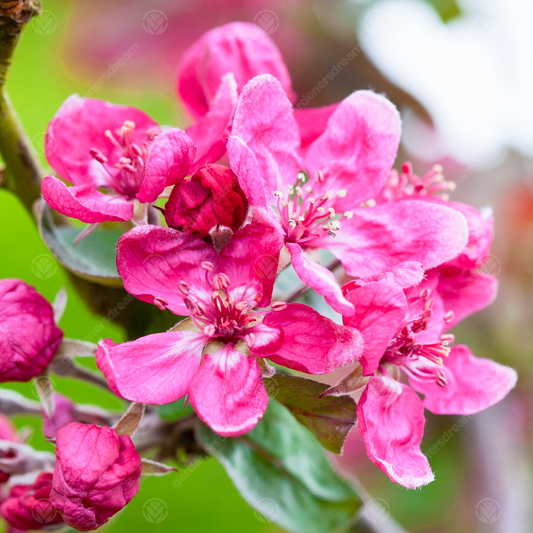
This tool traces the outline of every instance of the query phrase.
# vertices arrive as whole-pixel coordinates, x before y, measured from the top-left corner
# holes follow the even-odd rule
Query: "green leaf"
[[[168,404],[160,405],[158,408],[158,413],[161,418],[166,421],[171,422],[178,420],[187,416],[193,415],[195,412],[191,404],[184,406],[184,398]]]
[[[355,402],[350,396],[328,397],[319,398],[321,394],[327,390],[330,386],[311,380],[294,376],[277,374],[271,378],[263,379],[270,397],[275,399],[287,407],[299,422],[313,432],[324,448],[334,453],[340,454],[346,437],[350,429],[354,426],[357,417],[356,413],[357,407]]]
[[[256,511],[258,518],[276,523],[287,530],[304,533],[329,533],[347,525],[363,503],[351,485],[337,475],[314,436],[296,421],[289,411],[275,400],[270,400],[268,408],[263,418],[254,429],[244,436],[236,438],[225,438],[214,433],[207,426],[202,426],[199,431],[200,440],[207,450],[219,460],[243,497]]]
[[[39,221],[39,228],[41,236],[49,250],[64,267],[82,278],[103,285],[113,287],[122,287],[122,280],[118,274],[116,267],[116,249],[118,240],[124,232],[114,229],[107,229],[99,228],[82,240],[74,247],[74,241],[81,231],[79,227],[64,225],[57,225],[54,220],[52,211],[43,201]]]

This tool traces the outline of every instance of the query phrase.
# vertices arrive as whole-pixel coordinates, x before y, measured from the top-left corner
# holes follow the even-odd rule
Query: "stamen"
[[[249,348],[253,348],[256,343],[256,337],[254,333],[252,332],[253,333],[246,334],[244,338],[245,341]]]
[[[213,337],[216,332],[216,329],[214,325],[213,324],[209,324],[205,326],[203,330],[204,334],[209,337]]]
[[[440,370],[436,372],[436,381],[439,386],[443,387],[447,385],[447,381],[445,372],[441,370]]]
[[[275,311],[282,311],[286,309],[288,305],[286,302],[278,301],[274,301],[276,302],[272,302],[271,307],[272,310]]]
[[[448,324],[452,322],[454,318],[454,312],[453,310],[449,310],[443,317],[445,322],[448,323]]]
[[[189,294],[190,290],[190,286],[184,281],[180,281],[178,286],[181,293],[186,296]]]
[[[168,305],[168,301],[165,298],[161,297],[155,297],[154,299],[154,303],[160,310],[164,311]]]
[[[200,267],[208,272],[209,272],[213,271],[214,267],[212,263],[208,261],[205,261],[200,264]]]

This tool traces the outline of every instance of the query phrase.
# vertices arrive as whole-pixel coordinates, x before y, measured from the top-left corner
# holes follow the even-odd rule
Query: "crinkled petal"
[[[467,346],[461,345],[452,346],[449,356],[445,358],[443,367],[425,363],[425,367],[428,372],[439,370],[445,372],[447,385],[439,386],[435,380],[422,380],[411,377],[409,382],[413,388],[425,396],[423,403],[424,407],[435,414],[445,414],[468,415],[477,413],[501,401],[515,387],[517,380],[517,375],[514,369],[499,364],[489,359],[475,357]]]
[[[351,291],[347,294],[347,298],[353,305],[355,309],[355,314],[344,321],[345,324],[354,328],[360,332],[364,341],[364,351],[360,361],[363,368],[363,376],[372,376],[378,367],[387,347],[400,328],[406,317],[407,311],[407,302],[403,290],[396,284],[384,281],[372,282]]]
[[[131,401],[152,404],[166,404],[177,400],[187,393],[190,383],[200,365],[203,347],[209,339],[203,333],[187,331],[175,331],[150,335],[123,344],[115,344],[109,339],[100,341],[96,355],[96,363],[106,378],[112,391],[121,397]]]
[[[305,153],[308,147],[325,131],[329,118],[339,105],[341,103],[335,103],[327,106],[316,108],[310,108],[294,109],[294,116],[299,128],[301,140],[301,151]]]
[[[324,193],[328,190],[347,190],[347,196],[336,199],[335,210],[342,211],[353,208],[378,194],[383,187],[394,162],[398,148],[401,134],[401,123],[400,116],[394,105],[384,97],[369,91],[356,91],[341,102],[331,115],[324,132],[310,145],[306,155],[305,163],[313,181],[316,171],[322,171],[324,179],[323,185],[315,182],[314,189],[319,188]],[[320,194],[313,189],[314,195]]]
[[[133,204],[124,197],[108,195],[100,192],[92,185],[79,185],[69,187],[59,179],[49,175],[42,181],[41,188],[44,199],[50,207],[66,216],[77,219],[86,223],[97,223],[107,221],[125,221],[133,218],[134,210]]]
[[[287,305],[286,309],[279,311],[271,311],[264,317],[263,324],[281,332],[281,343],[274,337],[270,343],[252,347],[252,355],[267,357],[276,363],[289,368],[312,374],[325,374],[358,360],[362,354],[363,342],[360,333],[353,328],[337,324],[306,305],[293,303]]]
[[[341,220],[341,229],[334,238],[324,239],[321,246],[329,250],[340,259],[349,275],[363,277],[372,275],[405,261],[416,261],[422,264],[425,271],[455,257],[465,247],[468,237],[468,231],[466,221],[463,215],[448,207],[429,202],[413,200],[402,200],[379,205],[372,208],[359,208],[353,211],[353,218]]]
[[[151,303],[155,303],[155,298],[162,298],[168,302],[164,305],[177,315],[188,315],[189,311],[184,302],[184,295],[179,289],[179,282],[183,281],[189,285],[193,297],[209,301],[211,296],[213,275],[218,271],[218,257],[213,247],[197,237],[167,228],[149,225],[135,227],[120,238],[117,247],[117,270],[123,279],[125,289],[139,299]],[[208,273],[199,265],[203,262],[211,262],[214,267],[213,272]]]
[[[205,354],[200,368],[190,385],[189,394],[190,401],[199,417],[214,431],[223,436],[238,436],[251,430],[263,416],[268,403],[268,396],[263,383],[261,370],[255,358],[244,355],[235,349],[234,345],[230,343],[214,354]]]
[[[367,386],[358,404],[357,412],[359,429],[364,441],[370,459],[394,481],[408,488],[416,488],[435,480],[427,459],[421,452],[420,447],[425,423],[424,410],[421,400],[411,388],[388,377],[371,377]]]
[[[351,316],[354,312],[353,306],[343,295],[342,290],[332,272],[306,257],[300,245],[295,243],[287,243],[287,248],[291,254],[293,268],[302,282],[313,288],[315,291],[323,296],[328,304],[337,312],[345,316]]]
[[[146,164],[145,175],[139,191],[136,196],[142,202],[154,202],[167,186],[174,185],[190,173],[191,167],[196,155],[196,149],[190,137],[183,131],[178,128],[173,128],[160,133],[154,140],[150,147],[148,160]]]

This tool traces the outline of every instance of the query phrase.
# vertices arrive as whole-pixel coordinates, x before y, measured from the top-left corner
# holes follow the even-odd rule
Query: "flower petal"
[[[363,277],[371,275],[392,267],[404,261],[416,261],[422,264],[425,271],[457,256],[467,243],[468,231],[465,217],[457,211],[436,203],[413,200],[402,200],[379,205],[372,208],[361,208],[354,210],[352,219],[342,219],[342,228],[334,238],[323,239],[322,247],[329,250],[342,260],[343,265],[349,275]]]
[[[435,414],[445,414],[468,415],[477,413],[501,401],[516,385],[517,375],[513,369],[499,364],[491,360],[475,357],[467,346],[461,345],[452,346],[449,356],[445,358],[443,367],[426,364],[425,367],[428,371],[432,366],[434,371],[444,371],[447,383],[445,386],[439,386],[435,380],[421,380],[410,377],[410,384],[417,391],[425,395],[423,402],[424,407]]]
[[[313,181],[316,171],[322,171],[324,179],[323,185],[316,182],[312,189],[319,188],[324,193],[328,190],[347,190],[347,195],[343,198],[338,198],[335,204],[336,211],[344,211],[355,207],[378,194],[383,187],[394,162],[398,148],[401,134],[401,125],[400,116],[394,105],[384,97],[369,91],[356,91],[341,102],[330,117],[325,130],[310,146],[306,155],[306,166]],[[314,195],[319,196],[320,193],[313,190]]]
[[[124,281],[125,289],[140,300],[155,304],[155,298],[162,298],[167,301],[166,307],[178,315],[189,315],[189,311],[184,302],[184,294],[178,289],[181,280],[189,285],[192,296],[203,300],[211,298],[213,276],[218,270],[218,257],[213,247],[197,237],[168,228],[148,225],[135,227],[120,238],[117,247],[117,269]],[[209,273],[199,266],[203,262],[213,263],[214,271]]]
[[[358,360],[363,350],[363,343],[360,333],[355,329],[337,324],[306,305],[293,303],[288,305],[285,310],[268,312],[263,321],[263,325],[279,330],[282,334],[281,344],[277,338],[273,338],[271,342],[252,348],[252,355],[267,357],[276,363],[289,368],[312,374],[325,374]]]
[[[236,350],[232,344],[226,344],[222,349],[213,354],[205,354],[200,369],[195,376],[190,386],[189,395],[191,403],[199,417],[217,433],[224,436],[238,436],[251,430],[263,416],[268,403],[268,396],[263,384],[261,370],[255,358],[247,356]]]
[[[175,331],[150,335],[139,339],[121,344],[115,344],[109,339],[100,341],[96,355],[97,366],[103,373],[112,391],[121,397],[131,401],[152,404],[164,404],[172,402],[184,396],[188,391],[189,385],[200,365],[203,347],[209,339],[202,333],[187,331]]]
[[[196,148],[188,135],[178,128],[173,128],[160,133],[154,140],[150,148],[148,160],[146,164],[145,175],[139,191],[136,196],[142,202],[154,202],[167,186],[174,185],[190,173],[191,166],[196,156]]]
[[[429,483],[435,479],[427,460],[420,450],[420,443],[422,439],[425,421],[423,404],[414,391],[407,386],[393,380],[389,377],[371,377],[367,386],[358,404],[357,413],[360,432],[363,438],[369,457],[391,480],[409,488],[416,488]]]
[[[305,151],[321,134],[323,134],[326,128],[330,117],[340,104],[341,102],[318,108],[310,108],[294,109],[294,116],[299,128],[301,139],[301,149]]]
[[[354,305],[355,313],[352,317],[345,319],[344,323],[358,330],[362,336],[365,348],[360,361],[363,368],[363,376],[372,376],[378,367],[387,347],[401,326],[406,317],[407,311],[407,302],[402,289],[394,283],[382,281],[369,283],[352,291],[347,294],[348,300]]]
[[[302,282],[313,288],[317,293],[321,294],[332,308],[339,313],[346,316],[351,316],[354,312],[353,305],[343,296],[342,291],[334,275],[329,270],[306,257],[300,245],[293,243],[287,243],[286,245],[291,255],[293,268]]]
[[[93,185],[80,185],[68,187],[56,177],[47,176],[41,184],[41,189],[44,199],[50,207],[66,216],[77,219],[86,223],[97,223],[107,221],[126,221],[132,219],[134,212],[134,208],[132,203],[123,197],[109,195],[99,192]]]

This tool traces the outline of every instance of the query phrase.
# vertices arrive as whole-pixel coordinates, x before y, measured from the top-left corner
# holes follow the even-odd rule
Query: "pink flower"
[[[256,220],[238,231],[219,252],[197,237],[166,228],[152,226],[136,227],[121,238],[118,245],[117,266],[127,290],[136,297],[190,318],[166,333],[153,334],[124,344],[115,344],[109,339],[100,342],[96,357],[97,364],[115,393],[129,400],[152,404],[170,403],[186,395],[200,418],[219,434],[229,436],[240,435],[252,429],[262,416],[269,400],[262,379],[261,358],[267,358],[276,363],[312,374],[326,373],[359,359],[362,348],[358,332],[350,327],[339,326],[305,305],[273,302],[270,309],[257,310],[253,308],[269,306],[282,242],[281,235],[263,222]]]
[[[30,530],[48,529],[63,522],[61,516],[53,507],[50,501],[50,494],[52,487],[52,474],[47,472],[41,472],[32,485],[17,485],[11,488],[9,496],[2,504],[0,508],[0,513],[9,524],[14,528],[25,531]]]
[[[56,464],[53,477],[53,486],[50,496],[50,500],[54,508],[60,512],[65,523],[81,532],[96,529],[106,523],[108,519],[128,504],[138,491],[140,474],[142,470],[141,459],[128,435],[118,435],[113,428],[72,423],[58,430],[56,442]]]
[[[190,180],[184,180],[175,185],[165,208],[165,218],[168,226],[203,238],[207,236],[212,228],[220,224],[237,231],[243,223],[248,207],[247,200],[239,185],[235,174],[228,168],[222,165],[213,164],[204,166],[195,173]]]
[[[224,74],[231,73],[235,76],[239,92],[248,81],[260,74],[270,74],[277,78],[288,96],[294,99],[291,79],[279,50],[266,33],[255,24],[242,22],[233,22],[210,30],[186,50],[182,57],[178,71],[178,92],[186,108],[194,119],[198,119],[204,116],[210,109]]]
[[[150,117],[138,109],[111,104],[100,100],[71,96],[66,100],[48,126],[45,151],[49,163],[63,179],[73,184],[71,188],[55,177],[51,176],[44,178],[41,189],[44,199],[53,208],[65,215],[89,223],[108,221],[130,220],[134,216],[135,204],[154,202],[167,186],[174,185],[204,164],[216,161],[224,154],[228,127],[233,114],[237,96],[235,82],[230,74],[224,78],[214,99],[213,107],[208,115],[185,132],[175,127],[162,131]]]
[[[16,429],[12,422],[9,418],[5,416],[0,413],[0,440],[8,441],[12,442],[16,440]],[[0,469],[0,484],[5,482],[10,478],[10,473]],[[15,454],[9,451],[5,452],[0,450],[0,459],[6,457],[10,457]]]
[[[376,205],[375,199],[383,189],[395,158],[400,138],[400,117],[394,106],[383,97],[368,91],[357,91],[337,105],[315,113],[321,115],[313,131],[305,120],[307,149],[303,150],[301,135],[291,104],[279,82],[269,74],[256,77],[244,87],[238,102],[228,149],[231,166],[238,178],[240,185],[254,209],[265,213],[283,237],[292,258],[293,266],[300,279],[320,293],[335,310],[346,315],[353,313],[353,306],[343,296],[332,274],[326,269],[310,260],[307,253],[319,249],[330,250],[341,262],[350,276],[367,276],[408,260],[419,261],[426,270],[456,257],[467,243],[468,233],[466,219],[458,211],[437,203],[408,198]]]
[[[61,428],[71,423],[76,421],[75,414],[75,403],[68,398],[56,393],[54,396],[54,410],[52,420],[43,408],[42,433],[48,439],[52,439],[56,437],[57,431]]]
[[[450,267],[430,271],[427,279],[417,286],[409,288],[401,288],[389,273],[380,279],[351,282],[344,288],[347,299],[355,306],[355,315],[345,318],[345,324],[356,328],[361,332],[366,348],[361,358],[362,374],[370,377],[358,405],[359,428],[370,459],[393,480],[409,488],[414,488],[431,482],[434,478],[427,460],[420,450],[424,424],[424,407],[436,414],[470,415],[483,410],[500,401],[515,386],[517,377],[514,370],[489,360],[475,357],[465,345],[448,346],[453,340],[453,335],[445,333],[459,319],[490,303],[496,288],[496,281]],[[398,381],[401,370],[408,376],[410,387]],[[423,402],[414,390],[425,395]],[[402,278],[397,272],[393,275],[396,280]]]
[[[28,381],[42,372],[54,356],[63,338],[63,332],[55,325],[52,307],[47,300],[38,293],[33,287],[18,279],[6,279],[0,281],[0,382],[15,381]]]

